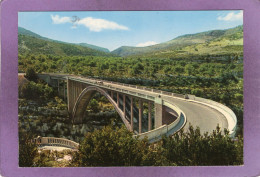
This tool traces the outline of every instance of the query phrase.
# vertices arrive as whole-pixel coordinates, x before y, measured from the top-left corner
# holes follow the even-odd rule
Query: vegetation
[[[49,40],[46,40],[39,38],[27,35],[19,34],[18,37],[18,49],[19,53],[30,54],[37,54],[35,55],[42,54],[50,55],[63,56],[73,56],[77,55],[86,56],[112,56],[112,54],[87,47],[84,45],[75,44],[58,42]]]
[[[54,93],[53,88],[47,85],[48,84],[37,83],[30,81],[22,86],[19,91],[19,95],[21,98],[32,99],[32,100],[39,99],[45,99],[45,100],[53,97]]]
[[[117,126],[116,131],[112,126],[108,126],[100,130],[97,130],[92,133],[87,133],[84,140],[80,145],[79,154],[76,161],[78,166],[126,166],[141,165],[142,159],[142,154],[148,146],[147,141],[140,141],[132,137],[133,134],[129,132],[126,128],[119,129]]]
[[[203,135],[200,134],[199,128],[194,129],[191,125],[186,133],[182,131],[170,137],[164,137],[160,142],[150,145],[146,139],[140,140],[132,137],[132,133],[128,131],[123,127],[114,129],[111,125],[99,130],[86,134],[84,141],[80,145],[79,151],[69,166],[151,166],[175,166],[218,165],[239,165],[243,163],[243,158],[241,154],[243,154],[243,139],[239,137],[237,141],[232,140],[228,135],[228,131],[221,132],[219,127],[209,135],[208,133]]]
[[[44,37],[41,36],[29,30],[25,29],[21,27],[18,27],[18,32],[20,39],[24,36],[34,37],[30,39],[34,40],[34,38],[37,38],[45,41],[41,41],[43,42],[46,41],[50,41],[51,42],[65,44],[65,45],[68,44],[77,45],[92,49],[95,49],[93,50],[109,53],[109,50],[108,49],[93,45],[85,43],[81,43],[77,44],[64,42],[63,41],[59,41],[51,39]],[[24,44],[23,40],[22,43]],[[23,47],[27,48],[24,46],[23,46]],[[44,51],[45,50],[41,51],[44,52]]]
[[[22,167],[30,167],[34,166],[34,158],[36,157],[37,153],[37,147],[35,143],[35,142],[31,141],[33,140],[33,135],[24,131],[19,130],[19,166]]]
[[[242,158],[243,150],[243,138],[239,137],[237,141],[232,140],[229,136],[229,132],[226,130],[223,132],[220,131],[220,127],[218,125],[216,128],[211,134],[206,133],[202,136],[198,127],[195,129],[190,125],[189,130],[186,134],[182,131],[181,131],[173,136],[169,137],[163,139],[162,146],[165,157],[172,165],[177,164],[177,165],[194,166],[201,165],[199,166],[206,165],[210,166],[213,165],[239,165],[243,164],[243,156]]]
[[[240,26],[226,30],[214,30],[195,34],[191,34],[180,36],[172,40],[166,42],[151,46],[145,47],[133,47],[123,46],[111,52],[121,56],[146,56],[154,58],[162,58],[183,57],[187,55],[191,56],[195,54],[195,56],[211,54],[228,54],[233,53],[233,54],[237,53],[242,54],[243,36],[243,26]]]
[[[79,151],[64,151],[60,152],[44,150],[44,151],[37,152],[37,146],[28,139],[25,140],[26,134],[22,133],[21,132],[19,154],[19,165],[22,167],[30,167],[34,166],[43,167],[53,167],[68,166],[72,167],[109,166],[179,166],[228,165],[239,165],[243,164],[243,138],[239,137],[235,140],[233,140],[229,137],[227,129],[221,132],[219,126],[210,134],[206,133],[202,136],[198,127],[195,130],[191,125],[188,132],[181,131],[170,137],[164,137],[160,142],[149,144],[146,138],[142,140],[132,137],[133,133],[130,132],[124,127],[119,128],[111,124],[102,129],[87,133],[84,139],[80,144]],[[62,160],[57,162],[57,159],[64,158],[64,154],[73,157],[71,161]]]

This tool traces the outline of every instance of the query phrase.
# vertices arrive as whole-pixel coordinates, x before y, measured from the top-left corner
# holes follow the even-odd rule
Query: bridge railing
[[[230,135],[233,136],[235,135],[235,133],[237,122],[237,118],[233,111],[229,108],[226,106],[222,104],[211,100],[198,97],[197,98],[195,95],[194,100],[197,101],[208,104],[209,105],[212,107],[212,105],[216,107],[213,107],[218,110],[220,112],[226,117],[228,124],[228,130],[230,131]]]
[[[41,145],[41,146],[45,145],[52,146],[57,146],[66,147],[74,149],[78,149],[79,145],[79,144],[73,141],[63,138],[47,137],[39,137],[35,139],[37,144]]]
[[[124,89],[112,86],[113,85],[104,85],[102,80],[97,81],[96,79],[90,79],[86,80],[83,80],[83,82],[88,82],[94,85],[97,85],[101,87],[118,91],[128,94],[135,96],[144,98],[145,99],[151,100],[155,100],[155,98],[156,97],[152,96],[146,94],[140,93],[133,91],[131,91]],[[115,84],[119,84],[118,83],[110,81],[106,81],[106,82]],[[130,86],[128,87],[137,88],[137,86],[132,85],[128,85]],[[143,87],[142,90],[144,90]],[[140,86],[139,89],[141,88]]]
[[[129,87],[142,90],[146,91],[150,91],[154,93],[164,94],[170,96],[182,98],[184,98],[184,95],[170,92],[160,90],[156,89],[153,89],[141,86],[134,85],[121,83],[112,81],[108,81],[104,80],[91,78],[86,78],[89,79],[87,80],[93,84],[97,84],[101,86],[101,84],[104,88],[106,86],[102,83],[104,82],[120,85]],[[110,85],[107,85],[107,87],[114,89],[119,90],[119,89]],[[83,77],[82,77],[79,77],[85,79],[87,79]],[[123,90],[122,88],[120,91]],[[137,94],[138,93],[134,94],[137,95]],[[133,93],[132,91],[131,93]],[[125,93],[125,90],[124,91]],[[147,96],[146,97],[147,99]]]

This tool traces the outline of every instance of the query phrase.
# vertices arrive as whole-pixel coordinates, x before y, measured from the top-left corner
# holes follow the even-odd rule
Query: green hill
[[[124,56],[153,56],[160,57],[177,56],[193,54],[195,55],[214,54],[223,54],[232,52],[239,53],[243,52],[242,48],[243,44],[243,26],[239,26],[237,27],[225,30],[215,30],[193,34],[189,34],[181,36],[167,42],[161,43],[156,45],[145,47],[137,47],[123,46],[111,52],[117,55]]]
[[[49,38],[45,38],[31,31],[21,27],[18,27],[18,34],[26,35],[38,38],[44,39],[48,39]]]
[[[35,54],[42,54],[63,55],[80,55],[87,56],[85,55],[102,56],[111,56],[108,49],[89,44],[85,43],[83,43],[77,44],[64,42],[43,37],[33,32],[28,30],[21,27],[18,27],[18,36],[19,46],[18,44],[19,53],[25,53],[29,52]]]

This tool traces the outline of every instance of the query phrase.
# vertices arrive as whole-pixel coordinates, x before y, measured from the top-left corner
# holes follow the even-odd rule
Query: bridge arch
[[[131,130],[131,126],[130,124],[125,117],[123,112],[117,105],[117,104],[107,92],[101,88],[94,86],[88,86],[81,92],[76,101],[75,105],[73,109],[72,115],[72,119],[73,123],[81,123],[87,106],[94,95],[97,92],[101,93],[104,97],[105,96],[114,107],[116,111],[117,111],[125,125],[128,130]]]

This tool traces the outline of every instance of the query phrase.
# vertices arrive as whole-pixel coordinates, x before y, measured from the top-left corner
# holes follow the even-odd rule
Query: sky
[[[181,35],[188,34],[192,34],[205,31],[219,29],[226,29],[238,26],[243,24],[243,11],[222,11],[217,11],[71,11],[57,12],[53,11],[43,12],[19,12],[18,17],[18,26],[26,29],[48,38],[73,43],[86,43],[106,48],[111,51],[122,46],[130,46],[143,47],[169,41]]]

